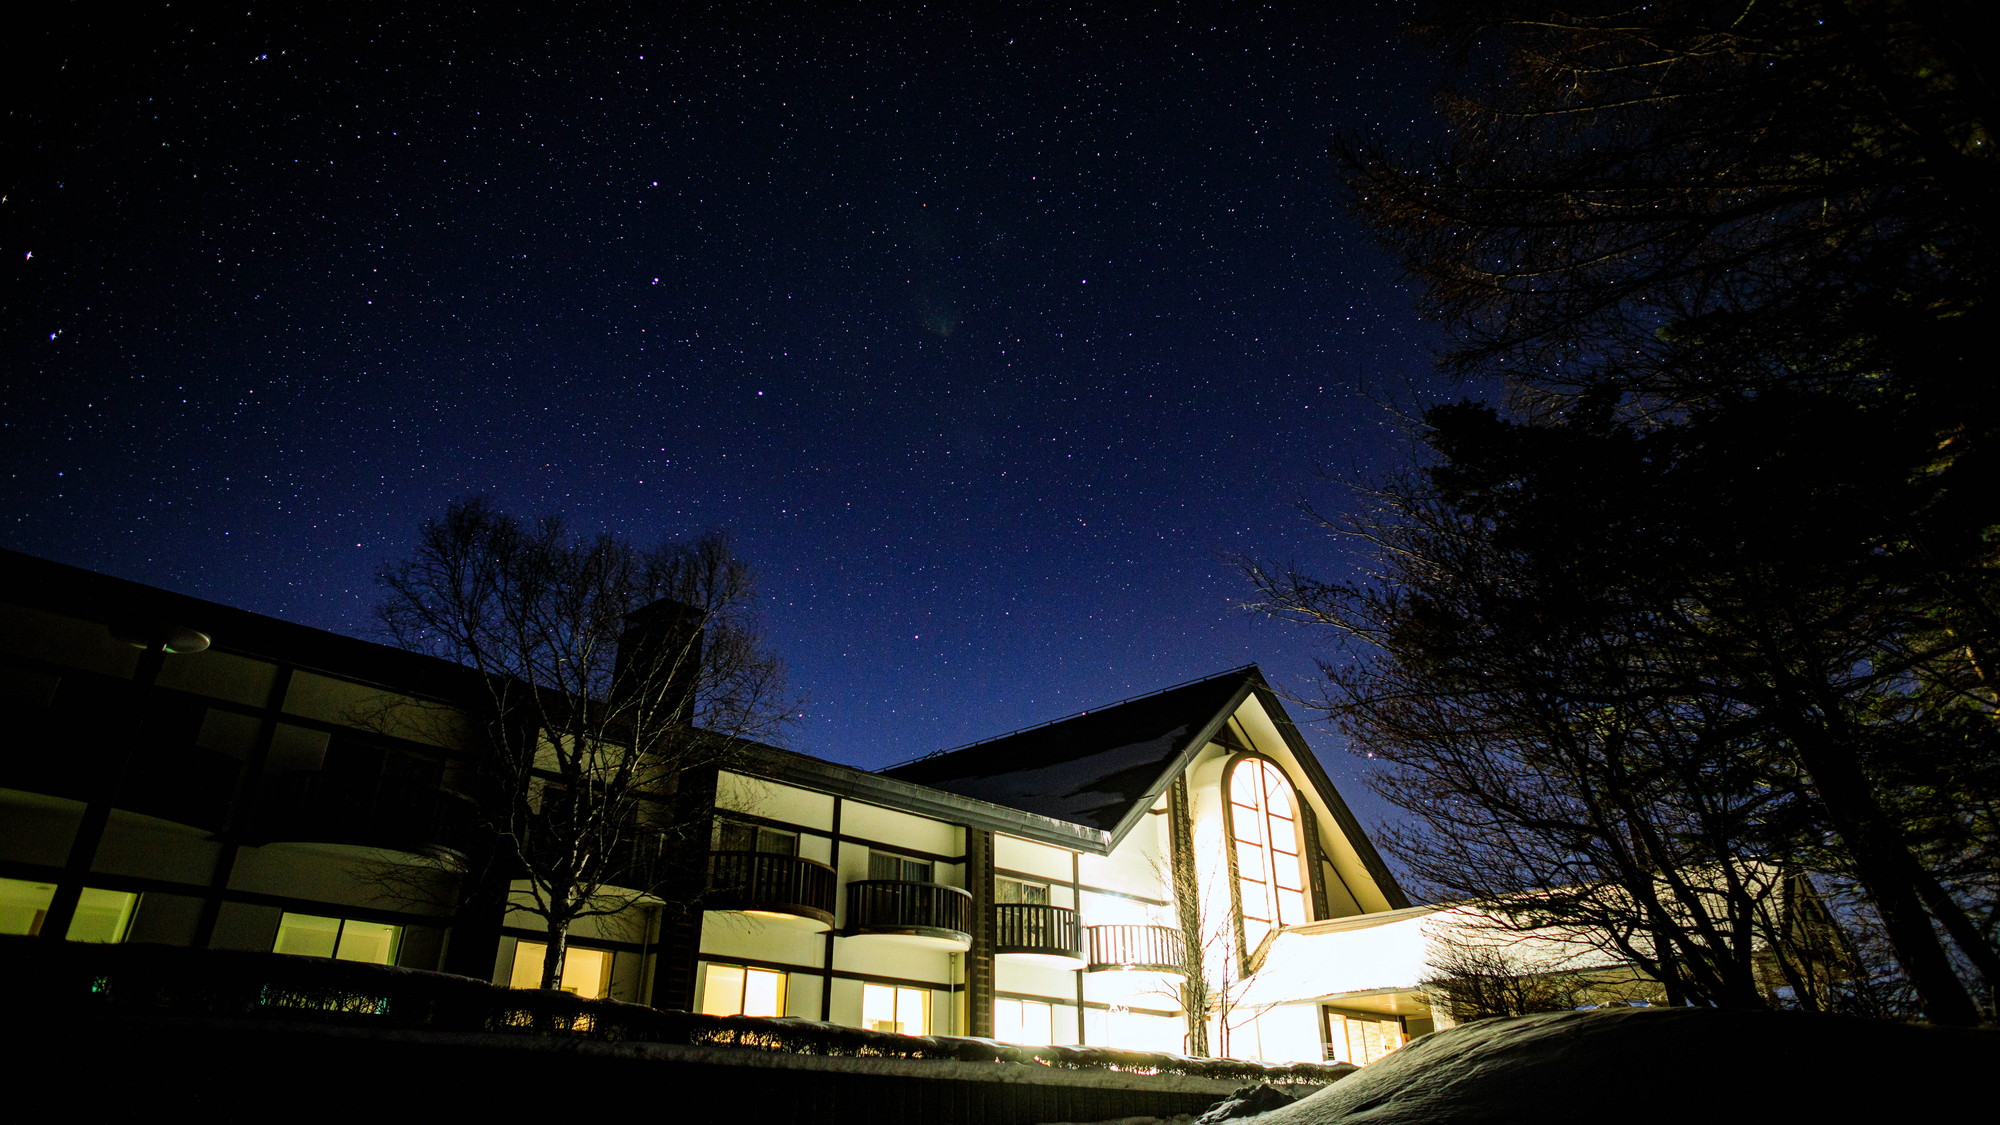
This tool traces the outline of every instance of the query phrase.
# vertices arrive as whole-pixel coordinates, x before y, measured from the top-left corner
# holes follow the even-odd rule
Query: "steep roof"
[[[1105,831],[1118,838],[1159,798],[1194,753],[1210,742],[1249,692],[1266,686],[1259,670],[1251,666],[883,770],[887,776]]]

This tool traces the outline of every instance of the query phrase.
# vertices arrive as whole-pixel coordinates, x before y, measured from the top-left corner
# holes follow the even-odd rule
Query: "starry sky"
[[[761,574],[766,632],[807,702],[787,741],[801,751],[873,769],[1255,661],[1280,689],[1311,693],[1322,635],[1248,615],[1232,553],[1297,561],[1332,576],[1352,565],[1296,505],[1340,509],[1343,482],[1392,467],[1408,447],[1390,404],[1432,402],[1431,341],[1395,264],[1342,209],[1333,156],[1344,137],[1404,138],[1428,129],[1440,64],[1397,32],[1407,4],[828,4],[584,4],[459,10],[457,5],[169,6],[114,18],[108,5],[63,5],[15,35],[0,209],[5,294],[0,366],[0,543],[18,550],[339,632],[374,637],[375,571],[408,551],[418,524],[466,495],[645,542],[723,528]],[[1349,800],[1367,804],[1335,731],[1306,728]]]

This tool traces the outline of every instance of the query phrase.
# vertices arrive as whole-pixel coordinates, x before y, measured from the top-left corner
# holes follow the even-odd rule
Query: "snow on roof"
[[[1253,668],[1241,669],[960,749],[882,770],[883,775],[1107,831],[1114,831],[1141,805],[1149,807],[1201,735],[1215,726],[1223,711],[1258,674]]]

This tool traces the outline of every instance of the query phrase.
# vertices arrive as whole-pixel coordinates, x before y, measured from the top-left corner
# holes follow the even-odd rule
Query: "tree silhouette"
[[[643,902],[686,903],[702,889],[692,862],[704,854],[711,810],[706,802],[677,800],[682,777],[729,763],[749,739],[769,736],[785,716],[780,666],[759,644],[749,571],[718,536],[642,549],[609,535],[579,542],[557,517],[524,522],[478,499],[452,504],[442,519],[425,522],[412,557],[383,571],[380,619],[397,644],[476,670],[482,694],[464,702],[483,753],[472,784],[479,815],[496,846],[499,874],[516,882],[506,909],[541,918],[549,933],[540,986],[559,987],[571,925],[581,918],[619,914]]]

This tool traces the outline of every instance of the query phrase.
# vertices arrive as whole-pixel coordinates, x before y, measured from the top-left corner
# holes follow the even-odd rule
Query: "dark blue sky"
[[[371,636],[374,572],[452,499],[482,493],[519,514],[566,513],[579,528],[648,540],[724,527],[763,575],[768,632],[809,704],[788,740],[795,749],[873,768],[1254,661],[1283,689],[1310,691],[1320,636],[1246,615],[1232,551],[1341,570],[1340,548],[1293,507],[1343,503],[1337,480],[1393,465],[1403,444],[1380,399],[1424,400],[1429,339],[1392,264],[1340,210],[1333,157],[1339,134],[1398,138],[1425,126],[1435,67],[1395,31],[1405,4],[982,6],[884,4],[546,6],[561,16],[346,5],[316,19],[260,4],[115,22],[103,6],[69,5],[14,45],[29,97],[9,114],[0,220],[6,273],[0,541],[19,550],[329,629]],[[1356,770],[1329,729],[1307,731],[1351,798]]]

